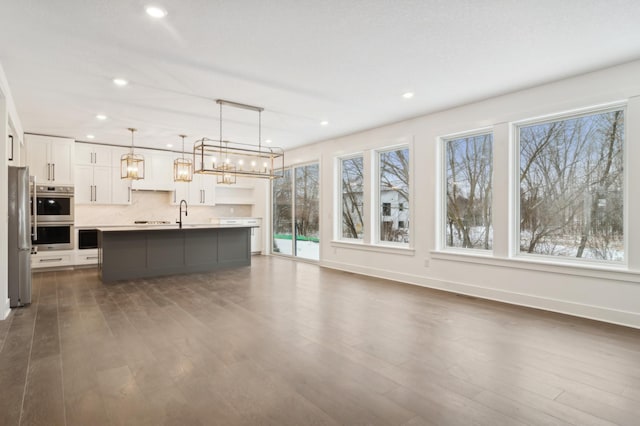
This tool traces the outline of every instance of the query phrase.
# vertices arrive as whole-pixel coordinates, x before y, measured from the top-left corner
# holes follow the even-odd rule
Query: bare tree
[[[363,157],[355,157],[342,160],[342,216],[343,220],[342,231],[342,236],[348,238],[361,238],[363,230],[363,164]]]
[[[479,248],[490,249],[491,219],[492,169],[492,134],[487,134],[446,141],[447,175],[447,245],[452,246],[458,246],[468,248]]]
[[[622,248],[622,163],[623,111],[613,111],[604,113],[533,125],[520,128],[520,155],[521,161],[520,184],[520,212],[521,250],[532,253],[582,257],[588,256],[612,259],[617,256],[611,246]]]

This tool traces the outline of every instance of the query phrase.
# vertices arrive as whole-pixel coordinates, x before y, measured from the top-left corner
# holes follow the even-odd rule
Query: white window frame
[[[512,200],[511,207],[513,213],[511,226],[512,236],[510,257],[519,260],[529,260],[542,263],[572,266],[580,266],[623,267],[628,268],[629,258],[629,229],[628,172],[629,166],[627,137],[628,133],[628,116],[627,102],[614,102],[609,104],[589,107],[536,117],[512,122],[511,126],[512,150],[511,184],[512,188],[511,195]],[[527,126],[571,119],[610,112],[622,110],[624,115],[624,131],[622,143],[623,157],[623,211],[624,261],[615,261],[547,255],[520,252],[520,219],[521,215],[520,204],[520,129]]]
[[[482,256],[489,256],[493,254],[493,243],[491,249],[468,248],[462,247],[448,247],[446,239],[447,213],[447,151],[446,146],[447,142],[458,139],[487,135],[492,135],[492,194],[493,196],[493,171],[495,166],[494,133],[494,128],[492,126],[444,135],[437,138],[439,152],[439,161],[440,169],[438,174],[439,178],[438,210],[439,216],[438,220],[437,243],[438,250],[474,254]],[[493,204],[494,197],[492,196],[492,212],[495,206]],[[491,226],[494,227],[493,218],[493,214]]]
[[[367,215],[365,199],[366,192],[369,186],[366,180],[366,168],[365,152],[362,151],[343,156],[336,157],[336,161],[335,188],[336,192],[334,214],[337,219],[335,222],[334,231],[334,241],[338,241],[360,243],[364,241],[367,231]],[[343,161],[353,159],[355,158],[362,158],[363,166],[363,180],[362,184],[363,188],[363,206],[362,208],[365,215],[363,222],[363,226],[364,230],[363,234],[363,238],[349,238],[343,236],[343,204],[342,183]]]
[[[413,248],[415,240],[414,223],[414,167],[413,142],[405,142],[400,144],[379,148],[371,151],[371,158],[372,170],[371,177],[374,182],[371,186],[373,190],[371,196],[372,201],[369,209],[371,220],[370,230],[373,244],[377,246],[405,248]],[[407,149],[409,154],[409,199],[405,209],[408,207],[409,211],[409,243],[387,241],[381,241],[380,236],[380,231],[382,220],[382,208],[380,202],[380,155],[392,151]]]

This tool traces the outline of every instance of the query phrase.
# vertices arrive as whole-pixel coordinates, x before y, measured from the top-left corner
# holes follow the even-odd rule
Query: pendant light
[[[141,155],[134,154],[134,132],[138,129],[132,128],[127,128],[131,133],[131,145],[130,152],[121,156],[121,179],[138,180],[144,179],[145,173],[145,168],[144,157]]]
[[[193,178],[193,164],[191,159],[185,159],[184,142],[186,135],[179,135],[182,139],[182,157],[174,159],[174,182],[191,182]]]

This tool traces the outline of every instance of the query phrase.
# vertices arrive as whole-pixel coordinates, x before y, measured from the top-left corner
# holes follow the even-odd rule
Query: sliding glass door
[[[299,166],[285,170],[284,177],[273,181],[273,253],[289,255],[312,260],[319,260],[319,165],[315,163],[309,165]]]

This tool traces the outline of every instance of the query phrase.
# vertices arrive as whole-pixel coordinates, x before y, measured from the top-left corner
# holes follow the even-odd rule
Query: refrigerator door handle
[[[36,180],[36,176],[33,176],[33,203],[32,207],[33,227],[32,234],[34,242],[35,240],[36,242],[38,238],[37,231],[38,224],[37,223],[37,194],[36,189],[37,185]]]

